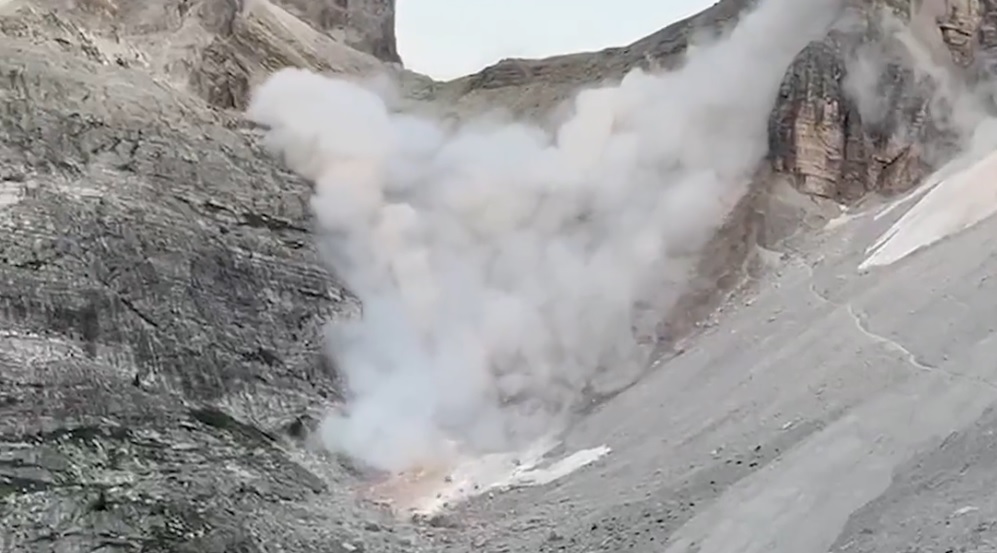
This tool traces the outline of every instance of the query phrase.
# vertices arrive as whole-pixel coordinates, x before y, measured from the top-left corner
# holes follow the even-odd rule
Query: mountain
[[[981,90],[973,90],[973,99],[964,98],[963,90],[985,79],[993,62],[995,8],[986,2],[911,2],[901,1],[848,2],[842,21],[821,40],[810,43],[793,60],[784,77],[769,119],[770,141],[766,173],[755,186],[757,193],[747,195],[727,229],[712,246],[716,252],[705,257],[707,263],[720,259],[716,266],[702,268],[704,293],[690,303],[687,320],[697,320],[716,307],[716,298],[705,298],[715,290],[729,289],[742,281],[739,272],[753,253],[743,246],[755,240],[769,248],[795,232],[809,210],[799,211],[798,202],[825,204],[824,199],[843,205],[854,205],[875,196],[890,196],[908,191],[951,155],[970,124],[991,106]],[[633,68],[654,69],[681,66],[692,37],[724,33],[755,3],[743,0],[725,0],[704,11],[624,47],[537,60],[507,59],[472,75],[439,86],[438,96],[457,110],[476,112],[501,106],[516,116],[537,117],[569,98],[579,87],[619,79]],[[918,52],[911,54],[895,27],[901,22],[918,36]],[[771,193],[770,187],[787,184],[808,199]],[[896,21],[883,21],[884,10],[896,17]],[[931,55],[930,63],[919,56]],[[846,74],[857,75],[850,83]]]
[[[817,544],[871,552],[883,547],[984,547],[993,536],[984,484],[992,457],[985,412],[993,385],[982,377],[956,378],[947,366],[987,352],[986,294],[987,266],[945,248],[883,278],[850,276],[859,257],[851,243],[883,229],[880,219],[830,237],[819,231],[846,210],[849,216],[900,198],[960,152],[992,146],[978,125],[995,110],[989,85],[997,39],[997,4],[989,0],[849,0],[830,28],[785,44],[777,81],[758,90],[768,145],[743,194],[703,245],[683,254],[671,307],[652,337],[672,365],[602,405],[563,446],[622,435],[612,454],[628,460],[543,491],[518,489],[417,524],[397,521],[380,506],[355,501],[362,470],[341,457],[306,448],[309,433],[327,408],[344,400],[342,376],[323,350],[324,323],[362,309],[319,254],[309,200],[313,187],[261,144],[261,130],[242,117],[254,89],[276,70],[291,66],[357,79],[386,74],[399,85],[397,108],[465,121],[499,107],[500,118],[525,119],[549,127],[578,89],[618,81],[635,67],[656,73],[680,70],[697,50],[736,32],[756,1],[727,0],[627,46],[537,60],[504,60],[471,75],[443,84],[405,70],[393,36],[394,0],[320,2],[251,0],[0,0],[0,321],[0,551],[463,551],[645,550],[665,542],[675,551],[808,551]],[[931,334],[934,320],[953,347],[923,339],[916,348],[899,345],[902,338]],[[841,427],[861,415],[882,425]],[[739,117],[717,105],[721,127]],[[964,248],[987,243],[980,230]],[[979,289],[955,288],[971,279]],[[926,398],[913,406],[900,397]],[[911,364],[925,376],[907,376]]]

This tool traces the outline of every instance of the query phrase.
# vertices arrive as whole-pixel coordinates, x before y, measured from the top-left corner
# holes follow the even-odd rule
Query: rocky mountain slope
[[[295,66],[355,76],[385,71],[400,81],[411,107],[462,116],[499,106],[518,117],[543,118],[581,86],[618,78],[635,66],[661,71],[679,65],[691,40],[731,27],[752,2],[729,0],[623,48],[538,60],[506,60],[454,82],[436,83],[398,69],[393,34],[393,1],[287,2],[212,0],[0,0],[0,293],[0,551],[413,551],[466,546],[464,532],[445,519],[421,526],[396,525],[374,506],[357,506],[351,491],[357,477],[345,463],[305,450],[300,441],[311,417],[337,398],[340,383],[321,351],[322,322],[357,310],[356,304],[319,260],[310,236],[309,186],[261,149],[258,134],[241,120],[252,87],[277,68]],[[749,193],[708,247],[689,287],[661,335],[666,348],[698,327],[761,267],[758,246],[782,252],[798,234],[837,213],[837,203],[852,204],[906,191],[969,138],[964,120],[991,109],[986,85],[997,44],[997,4],[988,0],[894,0],[850,5],[850,15],[820,41],[807,45],[788,68],[770,116],[770,153]],[[879,15],[883,5],[914,30],[916,50]],[[858,52],[874,51],[872,67],[857,66]],[[494,551],[511,551],[499,539]]]
[[[770,247],[793,234],[810,215],[836,211],[830,203],[849,205],[880,195],[889,196],[907,191],[952,154],[981,115],[992,109],[988,82],[997,40],[993,28],[997,6],[973,0],[877,1],[846,1],[845,14],[823,40],[806,46],[789,67],[770,118],[769,164],[725,230],[704,257],[712,265],[700,268],[699,294],[688,295],[686,308],[676,314],[679,332],[717,306],[713,291],[737,286],[743,268],[751,263],[751,249],[742,247],[755,241]],[[459,112],[504,108],[517,117],[542,118],[582,86],[619,79],[634,67],[652,70],[679,66],[692,39],[715,37],[731,27],[754,2],[746,0],[725,0],[690,18],[624,47],[539,60],[506,59],[477,73],[437,87],[437,95]],[[782,191],[786,185],[802,193],[804,198],[771,193],[773,186]]]

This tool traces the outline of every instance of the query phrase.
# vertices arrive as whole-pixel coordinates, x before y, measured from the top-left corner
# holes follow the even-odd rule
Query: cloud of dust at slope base
[[[527,124],[471,124],[452,131],[431,120],[390,112],[378,96],[357,85],[295,69],[280,70],[255,91],[248,118],[269,128],[265,142],[295,171],[316,184],[312,204],[320,230],[320,243],[327,260],[363,303],[363,318],[331,327],[329,351],[347,380],[348,414],[328,416],[321,429],[325,444],[380,469],[398,470],[439,457],[453,444],[469,450],[510,448],[555,429],[592,381],[645,364],[647,354],[634,337],[635,305],[656,302],[672,249],[687,249],[706,240],[741,196],[767,149],[767,119],[784,72],[798,51],[821,34],[838,10],[835,0],[766,0],[723,41],[694,51],[682,69],[655,77],[635,70],[617,86],[582,91],[575,100],[573,113],[552,136]]]

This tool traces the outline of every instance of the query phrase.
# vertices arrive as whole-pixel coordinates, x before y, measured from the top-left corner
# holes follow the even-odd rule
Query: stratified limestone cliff
[[[29,21],[53,9],[69,24],[76,24],[92,44],[91,50],[108,61],[153,75],[179,88],[191,91],[218,109],[243,109],[251,89],[274,70],[288,66],[304,67],[324,72],[354,75],[382,71],[382,63],[372,55],[355,49],[301,20],[278,5],[267,0],[240,1],[234,0],[158,0],[152,3],[133,0],[81,0],[73,2],[68,10],[59,0],[39,0],[28,2],[14,0],[6,10],[16,9],[19,20],[30,26]]]
[[[967,99],[973,75],[983,76],[993,38],[988,36],[986,19],[995,17],[991,9],[974,0],[901,2],[853,6],[852,25],[831,32],[824,40],[811,44],[800,54],[787,73],[770,125],[770,156],[776,171],[789,176],[802,192],[846,203],[853,202],[869,194],[901,192],[916,184],[949,153],[967,129],[961,128],[952,111],[969,108],[952,104]],[[987,109],[983,103],[974,108]]]

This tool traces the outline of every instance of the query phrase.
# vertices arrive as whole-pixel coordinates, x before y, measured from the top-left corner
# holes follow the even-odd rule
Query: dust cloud
[[[997,146],[997,85],[986,65],[993,62],[982,55],[967,67],[958,66],[944,40],[937,21],[945,12],[945,3],[940,0],[930,0],[918,4],[918,9],[907,22],[883,6],[867,21],[865,31],[876,39],[860,43],[847,61],[843,84],[850,99],[855,105],[864,124],[894,124],[899,134],[920,148],[928,164],[940,170],[927,181],[934,182],[969,166],[990,154]],[[909,128],[910,114],[922,111],[930,114],[930,126]],[[907,80],[908,86],[895,86],[898,79]]]
[[[312,201],[323,256],[363,303],[363,317],[329,326],[329,352],[346,378],[348,402],[344,413],[330,414],[320,429],[324,445],[381,469],[396,471],[435,461],[453,452],[511,449],[560,428],[574,405],[591,389],[612,390],[628,384],[646,366],[648,353],[634,329],[638,305],[662,315],[676,292],[661,284],[682,271],[671,264],[680,251],[694,250],[708,239],[745,191],[767,148],[767,119],[785,71],[797,52],[822,32],[838,12],[838,1],[767,0],[745,17],[727,37],[691,52],[682,68],[656,77],[634,70],[617,85],[584,90],[574,99],[572,113],[552,135],[532,125],[472,122],[453,129],[429,119],[391,112],[378,94],[356,84],[295,69],[279,70],[256,90],[247,117],[268,128],[265,143],[295,171],[316,184]]]

